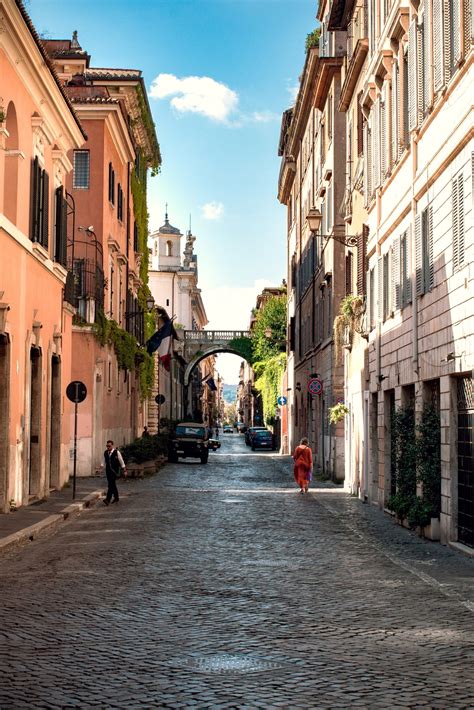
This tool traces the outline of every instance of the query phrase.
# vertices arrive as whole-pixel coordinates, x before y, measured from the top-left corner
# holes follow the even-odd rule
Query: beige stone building
[[[308,50],[295,107],[284,113],[278,153],[282,156],[278,197],[287,207],[288,221],[287,253],[288,257],[288,290],[289,352],[287,375],[289,450],[293,450],[300,438],[306,435],[315,454],[315,462],[322,471],[336,480],[344,479],[344,450],[343,425],[330,425],[328,419],[328,409],[343,396],[343,366],[334,356],[333,320],[344,292],[344,235],[345,231],[343,210],[344,182],[340,169],[345,159],[345,116],[337,110],[340,96],[342,59],[345,50],[344,33],[328,33],[326,29],[330,8],[326,2],[320,4],[318,17],[322,23],[320,47]],[[308,383],[315,377],[323,384],[321,394],[313,396],[308,392]],[[307,218],[311,210],[321,215],[321,222],[317,231],[312,231]]]

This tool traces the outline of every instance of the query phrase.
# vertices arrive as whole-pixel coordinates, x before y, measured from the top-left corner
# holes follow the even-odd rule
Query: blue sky
[[[315,28],[316,0],[131,0],[82,0],[78,3],[67,0],[29,0],[27,8],[39,33],[52,38],[70,38],[77,29],[79,42],[92,56],[91,65],[142,69],[149,96],[163,157],[162,173],[150,181],[149,200],[150,228],[161,226],[167,201],[170,221],[184,232],[192,214],[192,231],[197,237],[195,247],[199,260],[199,281],[211,327],[244,328],[248,323],[249,311],[262,284],[279,284],[285,276],[286,220],[285,211],[276,198],[279,163],[277,152],[281,112],[292,104],[292,95],[303,67],[305,35]]]

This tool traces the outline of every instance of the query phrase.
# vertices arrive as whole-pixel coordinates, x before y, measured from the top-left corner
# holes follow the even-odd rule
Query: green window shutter
[[[422,232],[422,214],[415,215],[415,258],[416,280],[416,295],[418,296],[424,294],[423,262]]]
[[[31,175],[30,211],[30,240],[37,243],[40,239],[40,192],[41,170],[37,156],[32,162]]]
[[[464,192],[463,175],[459,174],[452,182],[452,208],[453,252],[453,271],[460,267],[464,262],[465,255],[464,218]]]
[[[41,173],[41,217],[40,221],[41,225],[40,234],[40,242],[45,249],[48,249],[49,233],[49,177],[47,172],[43,170]]]

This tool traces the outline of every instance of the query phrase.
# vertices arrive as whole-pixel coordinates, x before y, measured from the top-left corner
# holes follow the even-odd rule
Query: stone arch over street
[[[203,360],[212,355],[223,353],[227,353],[236,355],[241,358],[248,361],[248,353],[244,352],[243,343],[248,340],[250,335],[249,331],[192,331],[184,330],[184,358],[187,363],[184,376],[184,385],[186,388],[189,384],[191,374],[195,367]]]
[[[207,350],[199,352],[187,365],[184,377],[184,385],[188,386],[192,372],[201,361],[212,355],[216,355],[225,353],[235,355],[240,358],[249,361],[246,355],[234,348],[223,346],[210,346]]]

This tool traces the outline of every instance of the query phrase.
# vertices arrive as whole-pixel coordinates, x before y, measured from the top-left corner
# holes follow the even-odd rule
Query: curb
[[[100,499],[102,495],[102,490],[97,490],[85,496],[81,501],[68,505],[56,514],[52,514],[38,522],[0,539],[0,554],[1,554],[18,545],[35,540],[39,537],[58,528],[63,522],[79,515],[82,511],[91,507],[93,503]]]

